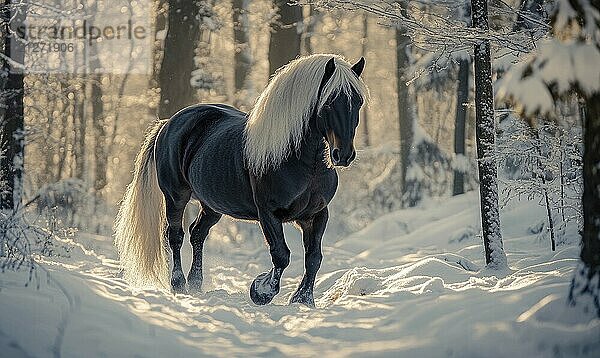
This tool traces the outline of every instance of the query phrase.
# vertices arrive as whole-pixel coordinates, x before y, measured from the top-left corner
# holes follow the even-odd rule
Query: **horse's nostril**
[[[335,148],[332,151],[332,158],[334,162],[339,162],[340,159],[339,154],[339,149]]]

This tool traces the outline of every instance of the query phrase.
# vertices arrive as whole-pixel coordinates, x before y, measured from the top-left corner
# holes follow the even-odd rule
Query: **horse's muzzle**
[[[347,151],[343,151],[335,147],[331,152],[331,157],[332,163],[336,166],[341,166],[345,167],[349,166],[356,157],[356,151],[352,148]]]

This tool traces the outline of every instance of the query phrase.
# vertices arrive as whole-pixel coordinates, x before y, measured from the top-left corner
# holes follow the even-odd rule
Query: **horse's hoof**
[[[185,285],[173,285],[172,283],[172,292],[175,294],[186,294],[187,292]]]
[[[200,293],[201,291],[202,284],[202,280],[197,280],[191,279],[193,280],[188,280],[188,289],[191,294],[193,294]]]
[[[299,290],[295,292],[290,301],[290,304],[299,303],[307,306],[313,308],[315,308],[315,304],[313,294],[314,293],[310,290],[305,290],[301,291]]]
[[[272,280],[272,272],[268,272],[260,275],[254,280],[250,288],[250,296],[253,302],[258,305],[264,305],[269,303],[279,291],[279,287],[278,280]]]
[[[173,275],[171,281],[171,285],[173,293],[179,294],[180,293],[186,293],[186,283],[185,278],[182,273],[173,273]]]
[[[196,272],[190,272],[188,275],[188,288],[190,292],[190,293],[194,294],[195,293],[200,293],[203,281],[202,272]]]

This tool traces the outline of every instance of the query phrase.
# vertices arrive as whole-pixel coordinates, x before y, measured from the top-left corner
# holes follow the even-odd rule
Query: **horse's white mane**
[[[250,111],[245,130],[245,157],[247,166],[252,173],[259,176],[269,169],[277,168],[291,153],[299,148],[304,133],[314,109],[319,111],[330,96],[338,94],[351,95],[352,91],[358,92],[363,98],[367,98],[367,88],[361,79],[355,75],[351,68],[351,64],[338,55],[326,54],[316,54],[309,56],[301,57],[291,62],[277,71]],[[318,91],[325,72],[326,64],[333,56],[336,70],[323,88],[319,103],[317,103]]]

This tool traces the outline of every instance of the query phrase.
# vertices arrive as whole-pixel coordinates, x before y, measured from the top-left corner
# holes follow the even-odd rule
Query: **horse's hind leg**
[[[202,208],[197,218],[190,226],[190,239],[193,250],[193,259],[191,268],[188,277],[188,284],[191,292],[199,292],[201,288],[203,278],[202,275],[202,265],[203,245],[211,227],[213,227],[221,218],[222,214],[215,212],[206,205],[202,205]]]
[[[290,303],[301,303],[309,306],[314,307],[314,303],[313,290],[316,274],[320,267],[322,259],[321,242],[322,237],[325,230],[328,217],[328,209],[324,208],[309,220],[301,221],[297,221],[303,232],[303,242],[305,250],[305,273],[302,281],[299,287],[291,299]]]
[[[165,195],[166,205],[167,228],[166,233],[169,245],[172,251],[173,259],[173,267],[171,279],[171,284],[172,288],[175,293],[184,293],[186,281],[182,270],[181,259],[181,255],[180,251],[184,240],[184,232],[182,226],[182,221],[185,207],[190,197],[190,193],[185,193],[187,194],[174,196],[170,195]]]

